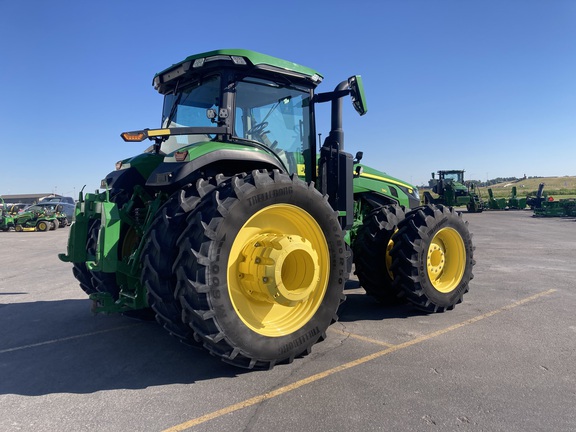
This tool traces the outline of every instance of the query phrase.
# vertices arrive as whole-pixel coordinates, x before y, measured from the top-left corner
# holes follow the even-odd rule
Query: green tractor
[[[1,206],[0,209],[0,231],[7,231],[14,227],[14,217],[10,212],[8,207],[2,197],[0,197]]]
[[[48,211],[43,207],[33,205],[13,216],[14,226],[15,231],[19,232],[26,231],[39,231],[43,232],[57,229],[60,225],[57,215]]]
[[[435,173],[431,174],[432,178],[429,182],[429,187],[438,197],[434,197],[429,191],[424,192],[424,202],[427,204],[440,204],[452,207],[462,206],[466,206],[468,212],[475,213],[483,212],[485,206],[480,196],[476,192],[474,184],[466,185],[464,179],[464,170],[441,170],[437,172],[439,178],[435,178]]]
[[[402,296],[429,313],[452,309],[467,291],[474,264],[472,238],[463,219],[449,207],[432,205],[420,207],[417,188],[360,163],[361,152],[354,157],[344,151],[343,98],[349,95],[357,112],[362,116],[367,110],[361,76],[351,76],[330,92],[315,93],[323,77],[313,69],[252,51],[231,49],[193,55],[155,75],[153,85],[164,98],[161,128],[121,133],[125,142],[151,141],[151,146],[139,155],[116,163],[116,169],[103,179],[100,192],[79,194],[66,253],[58,255],[62,261],[73,263],[73,272],[83,290],[91,296],[95,312],[153,311],[159,324],[184,343],[200,345],[224,361],[248,369],[270,368],[308,353],[315,343],[325,339],[327,327],[337,319],[337,310],[344,298],[344,286],[355,262],[357,276],[368,292],[381,299]],[[317,153],[315,116],[317,104],[331,103],[331,131]]]

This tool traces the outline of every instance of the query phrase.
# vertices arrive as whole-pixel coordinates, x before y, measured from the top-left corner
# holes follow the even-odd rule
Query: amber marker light
[[[144,132],[140,131],[138,132],[125,132],[121,134],[122,139],[127,142],[138,142],[142,141],[146,138],[146,134]]]

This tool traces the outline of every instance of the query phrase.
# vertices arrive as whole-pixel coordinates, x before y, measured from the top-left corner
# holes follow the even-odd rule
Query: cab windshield
[[[288,166],[291,172],[295,172],[304,152],[310,147],[310,90],[292,87],[261,79],[248,77],[237,83],[236,87],[235,134],[236,138],[256,141],[272,149]]]
[[[290,172],[304,171],[303,155],[308,152],[311,141],[310,118],[310,101],[311,93],[309,89],[296,87],[284,82],[280,83],[255,77],[246,77],[223,89],[233,96],[234,113],[230,113],[228,120],[232,141],[251,143],[268,147],[278,155]],[[174,93],[165,95],[161,128],[198,127],[208,129],[216,128],[222,123],[209,118],[220,112],[222,87],[220,75],[214,75],[185,85]],[[184,146],[213,140],[217,135],[208,133],[170,136],[161,146],[160,151],[165,154],[171,153]]]
[[[216,123],[211,121],[207,116],[207,111],[212,109],[218,112],[220,93],[220,76],[212,76],[196,82],[183,88],[175,94],[169,94],[165,96],[162,118],[162,128],[195,127],[205,127],[209,128],[216,127]],[[181,147],[198,142],[209,141],[215,137],[211,134],[198,134],[194,135],[180,135],[170,136],[162,145],[160,150],[164,153],[170,153]]]
[[[454,182],[457,182],[462,183],[463,181],[463,174],[461,173],[445,173],[444,175],[444,179],[446,180],[450,180]]]

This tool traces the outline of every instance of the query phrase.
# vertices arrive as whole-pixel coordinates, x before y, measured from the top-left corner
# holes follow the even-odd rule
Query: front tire
[[[474,266],[472,236],[468,230],[467,224],[460,215],[450,207],[439,205],[430,205],[410,211],[399,225],[394,247],[391,252],[393,257],[392,271],[395,276],[394,284],[404,291],[408,300],[418,308],[427,312],[441,312],[452,309],[456,304],[461,302],[463,296],[469,289],[469,283],[473,278],[472,270]]]
[[[313,345],[324,338],[327,327],[337,319],[336,312],[343,297],[343,288],[348,275],[346,271],[346,248],[337,215],[320,192],[295,177],[275,172],[254,171],[250,176],[236,176],[208,195],[187,219],[188,226],[178,241],[180,255],[177,263],[178,293],[184,312],[184,320],[189,323],[211,353],[236,366],[252,369],[268,369],[281,362],[291,362],[295,357],[309,353]]]

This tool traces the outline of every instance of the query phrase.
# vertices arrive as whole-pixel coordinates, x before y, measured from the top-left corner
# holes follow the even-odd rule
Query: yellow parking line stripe
[[[493,316],[497,314],[514,308],[537,299],[544,296],[549,295],[557,290],[551,289],[515,302],[503,307],[472,318],[459,323],[431,333],[421,336],[406,342],[391,346],[385,349],[361,358],[341,365],[320,373],[316,374],[270,392],[259,395],[241,402],[207,414],[174,426],[164,430],[163,432],[177,432],[185,430],[222,416],[254,405],[264,401],[284,394],[316,381],[375,359],[397,351],[420,343],[455,330],[465,326]]]

